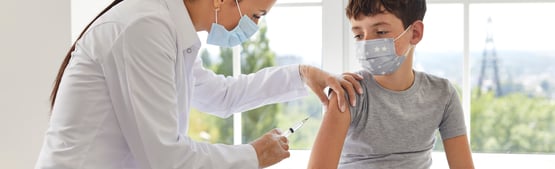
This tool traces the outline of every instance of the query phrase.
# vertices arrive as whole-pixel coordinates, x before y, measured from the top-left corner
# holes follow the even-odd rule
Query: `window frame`
[[[339,73],[351,71],[359,67],[358,63],[350,57],[340,57],[343,56],[354,56],[354,41],[350,36],[350,27],[349,20],[345,17],[344,8],[347,4],[349,0],[322,0],[322,10],[323,24],[322,37],[323,41],[322,48],[322,68],[327,71],[333,73]],[[525,1],[521,0],[427,0],[427,5],[440,4],[461,4],[463,7],[463,52],[463,59],[462,68],[463,72],[462,91],[462,100],[461,98],[467,131],[467,135],[470,142],[471,79],[470,52],[470,34],[469,30],[470,18],[470,5],[476,4],[495,3],[539,3],[546,2],[553,3],[553,0],[529,0]],[[512,154],[490,153],[473,153],[474,163],[477,168],[520,168],[534,166],[531,168],[550,168],[555,167],[555,165],[551,162],[555,155],[541,154]],[[282,161],[272,168],[285,168],[307,164],[305,163],[309,160],[310,150],[291,150],[291,158]],[[444,152],[432,152],[432,158],[435,159],[432,168],[449,168],[446,159]],[[336,25],[342,25],[340,28]]]
[[[469,40],[470,5],[473,4],[507,3],[540,3],[545,2],[554,3],[554,0],[525,0],[527,1],[519,0],[427,0],[427,5],[436,4],[463,4],[463,41],[463,65],[460,65],[463,67],[462,96],[462,103],[468,134],[468,138],[470,141],[470,119],[471,97],[471,82],[470,51]],[[323,63],[329,62],[338,65],[347,65],[340,68],[332,65],[324,65],[323,70],[334,70],[331,72],[337,73],[352,71],[352,67],[359,67],[354,59],[352,61],[349,57],[345,57],[341,60],[327,57],[334,57],[332,56],[325,56],[324,54]],[[343,46],[343,49],[339,49],[344,55],[341,56],[354,56],[354,47],[351,38],[349,38],[350,33],[350,29],[344,29],[349,27],[348,20],[344,17],[343,17],[344,23],[342,28],[344,37],[341,42],[347,42],[346,44],[335,46]],[[340,8],[347,5],[348,0],[343,0],[344,4],[339,4]],[[323,14],[327,14],[326,8],[323,9]],[[333,25],[331,28],[324,27],[324,29],[333,29]],[[326,2],[331,0],[322,0]],[[331,34],[323,34],[328,36]],[[334,49],[331,48],[327,50]],[[340,70],[339,72],[335,71]],[[342,16],[344,16],[343,12]]]
[[[246,144],[242,142],[242,113],[234,113],[232,117],[233,119],[233,145]],[[241,69],[241,49],[240,45],[236,45],[238,46],[233,47],[233,53],[232,57],[233,65],[233,76],[238,76],[242,74]],[[322,2],[293,2],[281,3],[277,2],[272,8],[287,7],[313,7],[322,6],[325,4]],[[332,28],[332,24],[328,24],[331,26],[324,26],[322,31],[324,35],[328,34],[324,30],[331,30],[325,28]],[[326,53],[324,50],[323,54],[323,58],[330,58],[326,57]],[[325,36],[323,36],[323,41],[326,41]],[[321,67],[326,70],[324,65]],[[330,44],[324,42],[322,44]],[[323,12],[322,15],[326,15]],[[326,22],[323,19],[322,22]],[[326,49],[324,46],[322,48]],[[324,25],[327,23],[323,23]],[[325,1],[327,0],[322,0]],[[325,18],[327,17],[322,17]],[[334,51],[329,51],[332,52]]]
[[[277,2],[274,7],[309,7],[320,6],[322,9],[322,69],[332,73],[340,73],[350,71],[354,68],[358,67],[356,60],[344,56],[354,56],[354,44],[350,34],[350,24],[344,13],[344,9],[347,4],[348,0],[321,0],[321,2],[299,2],[281,3]],[[462,103],[468,134],[470,140],[470,120],[471,92],[469,32],[469,23],[470,5],[474,4],[493,3],[553,3],[553,0],[446,0],[427,0],[427,5],[438,4],[463,4],[463,33],[464,37],[463,50],[463,61],[462,68],[463,72],[462,95]],[[529,168],[531,166],[518,164],[521,160],[527,163],[548,168],[554,168],[555,164],[550,163],[555,155],[519,154],[503,154],[473,153],[475,166],[493,166],[495,163],[496,168],[522,168],[522,166]],[[76,38],[79,32],[83,29],[86,23],[82,21],[88,21],[98,13],[95,9],[102,9],[111,2],[106,0],[92,2],[80,0],[76,2],[71,3],[72,41]],[[296,166],[306,163],[311,150],[291,150],[291,158],[285,160],[270,168],[283,168],[283,166]],[[242,130],[241,114],[237,113],[233,115],[234,144],[242,144]],[[233,76],[241,75],[240,47],[233,47]],[[432,155],[435,160],[432,168],[446,168],[447,164],[445,160],[444,153],[435,151]]]

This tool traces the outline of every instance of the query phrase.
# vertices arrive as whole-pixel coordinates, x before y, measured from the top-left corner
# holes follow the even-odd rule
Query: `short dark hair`
[[[378,14],[383,13],[387,11],[393,14],[403,22],[403,26],[405,29],[416,20],[423,20],[426,10],[426,4],[425,0],[349,0],[348,6],[346,8],[346,14],[349,19],[353,18],[356,20],[363,16],[372,16]]]

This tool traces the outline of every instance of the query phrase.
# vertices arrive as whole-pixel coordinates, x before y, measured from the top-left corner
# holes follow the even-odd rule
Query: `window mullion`
[[[345,16],[344,13],[343,8],[337,8],[344,5],[345,0],[323,0],[322,5],[322,51],[322,67],[323,69],[332,73],[340,73],[344,72],[347,68],[345,65],[345,61],[349,57],[344,56],[346,52],[345,45],[346,43],[344,37],[344,20]]]
[[[464,33],[463,34],[464,38],[463,47],[463,76],[462,93],[463,95],[462,100],[462,104],[465,118],[465,122],[467,127],[467,137],[470,141],[470,119],[471,111],[470,113],[471,107],[471,89],[470,72],[471,74],[470,67],[470,60],[469,37],[469,4],[468,0],[466,0],[463,5],[463,19],[464,25],[463,23],[464,28],[463,29]]]
[[[235,145],[242,144],[242,118],[241,113],[234,113],[233,118],[233,142]],[[241,54],[240,56],[241,51],[241,47],[240,46],[236,46],[232,48],[233,52],[232,59],[233,63],[232,64],[233,72],[233,76],[236,77],[240,75],[241,73]]]

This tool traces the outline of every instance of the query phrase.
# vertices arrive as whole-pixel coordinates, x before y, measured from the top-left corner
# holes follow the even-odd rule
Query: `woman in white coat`
[[[273,130],[249,144],[239,145],[210,144],[192,141],[187,135],[189,112],[191,107],[222,117],[228,117],[234,112],[239,112],[267,104],[295,99],[306,95],[305,83],[318,95],[325,105],[328,101],[322,90],[329,85],[341,97],[344,93],[343,87],[354,98],[354,91],[359,89],[358,76],[348,73],[341,78],[337,78],[315,67],[301,65],[267,68],[252,74],[235,77],[223,77],[203,68],[197,53],[201,45],[196,32],[209,31],[208,43],[228,47],[238,45],[256,32],[258,19],[267,13],[276,0],[125,0],[116,0],[89,24],[69,51],[60,69],[51,97],[52,108],[49,128],[46,133],[45,140],[35,168],[48,169],[114,169],[137,168],[151,169],[242,168],[263,168],[274,164],[289,156],[287,139],[279,135],[279,131]],[[338,104],[345,105],[345,98]]]

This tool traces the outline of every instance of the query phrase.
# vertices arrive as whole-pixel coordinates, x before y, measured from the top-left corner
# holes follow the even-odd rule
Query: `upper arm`
[[[441,122],[439,126],[439,130],[441,134],[442,139],[446,140],[447,139],[461,135],[466,134],[466,130],[463,109],[456,91],[454,87],[449,84],[449,97],[447,102],[445,108]]]
[[[443,118],[441,123],[439,127],[440,131],[443,141],[445,151],[449,165],[450,169],[469,169],[474,168],[467,136],[466,133],[466,129],[464,119],[464,115],[460,101],[456,91],[454,87],[449,84],[450,94],[449,102],[447,103]]]
[[[345,112],[341,112],[337,103],[337,95],[333,92],[330,97],[330,101],[325,114],[312,149],[309,163],[307,168],[315,168],[319,169],[330,168],[337,168],[339,161],[344,142],[350,124],[351,118],[351,114],[348,108]]]
[[[466,135],[460,135],[462,136],[458,136],[444,140],[443,142],[446,155],[450,169],[473,169],[474,167],[470,149]]]

